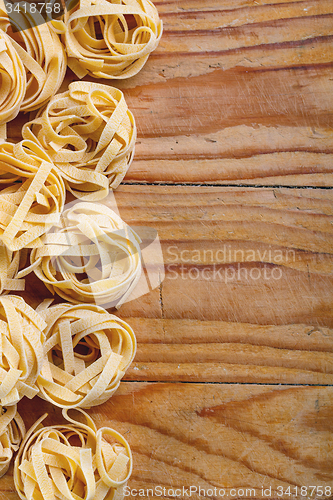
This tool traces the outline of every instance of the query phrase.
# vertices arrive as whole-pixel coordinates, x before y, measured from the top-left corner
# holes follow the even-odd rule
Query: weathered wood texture
[[[166,277],[159,287],[124,305],[118,313],[134,327],[138,340],[137,356],[115,396],[108,403],[90,411],[99,426],[112,425],[126,436],[134,452],[134,472],[130,485],[135,488],[181,486],[224,487],[230,497],[232,488],[253,487],[259,500],[262,486],[273,488],[267,499],[319,498],[294,494],[278,496],[278,486],[333,486],[332,425],[333,383],[333,191],[319,187],[333,187],[333,0],[274,0],[161,0],[156,2],[166,27],[160,45],[138,76],[123,82],[109,82],[122,88],[138,124],[138,138],[134,162],[116,196],[119,212],[129,224],[157,229],[166,267]],[[42,401],[22,401],[19,408],[28,425],[46,410],[52,424],[59,418],[59,412]],[[28,277],[25,297],[34,306],[50,294],[33,276]],[[10,474],[0,481],[0,500],[17,500]],[[18,139],[20,127],[26,117],[20,116],[9,125],[9,137]],[[69,72],[62,89],[75,77]],[[287,189],[280,186],[304,187],[308,189]],[[255,188],[250,185],[277,187]],[[157,498],[172,498],[166,494]]]
[[[318,328],[307,325],[262,326],[247,324],[206,321],[136,318],[125,318],[135,331],[139,342],[136,358],[125,376],[126,380],[225,382],[239,382],[291,384],[333,384],[333,331],[326,328]]]
[[[135,78],[113,83],[124,90],[128,103],[135,115],[139,131],[135,159],[126,177],[125,182],[150,182],[187,183],[332,186],[333,180],[333,141],[332,137],[333,85],[332,73],[333,51],[333,0],[295,1],[277,0],[273,2],[238,0],[180,0],[156,2],[164,23],[163,37],[157,50],[152,54],[145,67]],[[19,136],[19,119],[9,125],[9,136]],[[62,89],[76,78],[70,71]]]
[[[269,386],[190,384],[161,384],[123,383],[117,393],[109,402],[90,411],[98,426],[111,425],[125,435],[132,447],[134,459],[134,471],[129,484],[131,488],[152,488],[158,486],[169,488],[189,487],[193,485],[203,488],[226,488],[225,498],[235,498],[231,488],[254,488],[257,494],[251,498],[263,498],[260,489],[272,487],[272,493],[265,498],[303,498],[293,493],[295,486],[314,485],[333,488],[332,388],[314,387],[299,387],[273,388]],[[50,411],[49,425],[59,422],[60,414],[59,409],[51,409],[47,403],[38,400],[38,405],[34,402],[25,402],[26,422],[33,422],[36,415],[40,416],[46,411]],[[17,498],[12,490],[12,479],[8,474],[2,482],[1,500],[13,500]],[[285,488],[291,487],[292,494],[278,496],[279,486]],[[198,493],[190,498],[199,500]],[[144,498],[159,498],[150,494]],[[212,494],[214,500],[221,498]],[[161,498],[170,498],[167,494]]]
[[[134,226],[148,226],[156,229],[162,242],[166,266],[166,279],[161,287],[163,311],[159,300],[154,300],[154,293],[122,307],[122,314],[157,317],[163,314],[165,318],[188,318],[204,320],[217,320],[266,324],[304,323],[309,321],[332,327],[332,252],[333,248],[332,223],[333,192],[326,190],[251,189],[184,187],[122,186],[116,193],[120,214]],[[251,272],[255,267],[262,270]]]
[[[307,189],[270,189],[217,187],[121,186],[115,196],[120,214],[131,226],[156,228],[160,239],[165,265],[165,279],[159,286],[140,297],[123,305],[118,314],[130,321],[138,336],[138,354],[127,375],[129,380],[277,383],[333,384],[333,318],[332,314],[333,262],[333,192],[329,190]],[[45,288],[35,280],[28,280],[28,299],[35,305],[45,297]],[[148,257],[145,263],[148,267],[151,263]]]
[[[127,375],[130,380],[168,380],[226,382],[251,382],[333,384],[333,363],[332,298],[332,254],[333,250],[332,231],[333,192],[325,190],[291,190],[169,187],[146,187],[144,194],[140,187],[123,186],[117,193],[116,198],[121,215],[134,226],[147,225],[157,229],[161,240],[167,276],[158,290],[123,306],[119,315],[133,317],[133,325],[138,334],[139,345],[136,359]]]
[[[333,0],[289,1],[208,0],[204,2],[193,0],[158,2],[164,24],[164,34],[159,47],[139,76],[121,84],[137,120],[139,135],[135,159],[126,177],[126,182],[147,182],[285,185],[310,185],[331,186],[333,179],[332,133],[333,87],[332,71],[333,51]]]

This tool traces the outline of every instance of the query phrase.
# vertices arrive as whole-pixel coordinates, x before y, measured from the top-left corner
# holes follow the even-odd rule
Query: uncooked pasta
[[[11,39],[5,32],[0,29],[0,86],[1,90],[0,97],[0,139],[6,139],[6,123],[15,118],[19,111],[26,92],[26,73],[22,62],[17,52],[13,46]]]
[[[36,386],[36,381],[42,367],[43,361],[43,344],[44,336],[43,331],[46,326],[45,322],[34,309],[33,309],[20,297],[12,295],[0,296],[0,341],[2,355],[0,359],[0,406],[6,406],[15,405],[24,395],[31,399],[39,392]]]
[[[90,500],[123,499],[123,489],[131,475],[132,467],[132,456],[130,448],[124,437],[114,430],[107,427],[97,429],[93,421],[88,414],[81,410],[76,410],[76,419],[69,416],[67,410],[63,410],[63,415],[67,422],[63,424],[48,426],[42,424],[47,414],[40,418],[27,433],[15,460],[14,467],[14,482],[17,493],[22,500]]]
[[[77,304],[83,302],[118,307],[127,300],[139,279],[141,272],[141,261],[140,240],[137,234],[114,212],[103,204],[78,202],[63,213],[60,225],[56,226],[41,239],[43,245],[37,248],[33,248],[31,254],[31,266],[38,278],[42,280],[49,290],[72,303]]]
[[[68,65],[79,78],[83,78],[87,74],[97,78],[122,79],[131,77],[137,74],[145,64],[150,54],[157,46],[162,34],[162,22],[153,3],[148,0],[80,0],[77,6],[65,14],[64,21],[56,21],[52,23],[58,31],[63,34],[63,38],[68,56]]]
[[[11,42],[25,68],[26,78],[26,89],[23,101],[20,105],[20,111],[31,111],[37,109],[47,102],[58,90],[64,78],[67,67],[65,51],[60,41],[58,36],[49,24],[45,22],[38,10],[34,14],[32,20],[26,12],[22,9],[19,16],[12,16],[10,21],[7,15],[0,7],[0,26],[2,30],[10,32]],[[28,29],[23,29],[27,26],[32,26]],[[12,26],[15,30],[7,29]]]
[[[45,331],[46,338],[44,348],[44,361],[42,370],[37,382],[41,397],[62,408],[87,408],[101,404],[110,398],[119,386],[120,381],[129,365],[132,361],[135,354],[136,342],[134,333],[127,323],[98,306],[85,304],[73,305],[62,303],[39,312],[48,325]]]
[[[19,279],[18,275],[19,271],[20,265],[22,261],[21,257],[22,255],[21,251],[11,252],[0,240],[0,294],[10,291],[22,291],[25,287],[25,283],[23,279]]]
[[[0,477],[2,477],[7,471],[11,462],[13,455],[19,448],[21,442],[25,435],[25,425],[17,410],[17,404],[9,407],[0,407]]]
[[[86,201],[96,201],[106,197],[109,192],[109,188],[115,189],[124,177],[133,157],[136,134],[136,128],[134,118],[127,106],[122,92],[115,88],[97,83],[83,82],[71,82],[67,92],[54,96],[44,110],[41,111],[35,119],[23,126],[22,134],[25,139],[30,139],[41,146],[59,169],[65,181],[66,188],[75,196]]]
[[[21,141],[20,143],[14,144],[6,142],[0,144],[0,239],[12,252],[27,247],[40,246],[40,238],[54,223],[58,222],[64,205],[65,197],[65,187],[59,172],[41,148],[31,141]]]

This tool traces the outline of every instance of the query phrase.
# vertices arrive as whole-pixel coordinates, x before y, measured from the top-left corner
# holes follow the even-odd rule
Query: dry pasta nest
[[[12,252],[23,248],[41,245],[39,237],[45,233],[55,223],[59,221],[65,199],[65,186],[59,172],[43,150],[34,143],[29,141],[22,141],[18,144],[4,143],[0,144],[0,239]]]
[[[97,429],[93,421],[86,413],[81,410],[76,411],[79,415],[76,420],[68,415],[67,410],[63,410],[63,415],[68,423],[43,427],[42,422],[47,415],[38,420],[27,433],[15,460],[14,467],[14,480],[16,491],[21,499],[43,500],[105,500],[110,499],[119,500],[123,498],[123,489],[127,482],[132,470],[132,457],[130,448],[126,440],[119,433],[108,427]]]
[[[51,231],[42,238],[43,246],[32,249],[30,257],[31,261],[31,267],[52,293],[56,292],[62,298],[76,305],[83,302],[118,307],[127,300],[139,280],[141,272],[141,263],[140,238],[118,215],[106,206],[101,204],[79,202],[64,212],[59,225],[54,227]]]
[[[0,294],[6,293],[9,291],[23,291],[25,287],[24,279],[19,279],[20,275],[19,269],[25,265],[26,257],[26,252],[18,250],[14,252],[10,251],[0,240]]]
[[[43,359],[43,348],[44,336],[43,331],[46,325],[38,313],[31,308],[21,297],[9,295],[0,297],[0,331],[1,351],[2,355],[0,359],[0,405],[5,406],[14,405],[24,396],[32,398],[39,393],[35,383],[42,367]]]
[[[101,404],[108,400],[118,387],[121,379],[135,355],[136,343],[135,335],[127,323],[98,306],[90,305],[80,305],[60,304],[40,312],[47,324],[44,352],[45,357],[43,367],[37,382],[40,397],[62,408],[87,408]]]
[[[6,138],[6,123],[16,117],[19,111],[26,92],[26,73],[22,62],[14,47],[11,39],[5,32],[0,29],[0,86],[1,90],[0,97],[0,138]]]
[[[24,66],[24,80],[26,80],[26,88],[23,101],[19,106],[21,111],[31,111],[37,109],[48,101],[58,90],[64,78],[67,67],[67,62],[64,48],[58,36],[49,24],[45,22],[38,10],[33,15],[33,23],[42,23],[38,26],[32,25],[28,14],[25,14],[23,9],[20,13],[20,16],[13,16],[10,21],[6,12],[0,9],[0,26],[3,31],[9,31],[12,44]],[[14,27],[15,31],[9,29],[9,27]]]
[[[81,0],[77,6],[65,14],[64,25],[60,22],[52,23],[60,32],[64,32],[63,39],[69,59],[68,65],[80,79],[87,74],[98,78],[121,79],[132,77],[139,72],[147,60],[150,54],[157,46],[162,34],[162,22],[159,18],[157,10],[150,0]]]
[[[0,478],[7,472],[14,452],[18,450],[21,442],[25,434],[25,425],[17,410],[17,405],[6,408],[0,406]]]
[[[121,182],[133,158],[136,135],[136,128],[134,118],[127,106],[122,92],[115,88],[105,85],[87,82],[72,82],[67,92],[54,96],[44,110],[41,110],[35,119],[24,125],[22,132],[23,138],[32,140],[41,146],[59,169],[65,181],[66,188],[76,197],[89,201],[99,200],[107,196],[110,188],[115,189]]]

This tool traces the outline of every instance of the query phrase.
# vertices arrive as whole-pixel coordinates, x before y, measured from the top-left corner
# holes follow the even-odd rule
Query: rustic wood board
[[[332,390],[326,387],[275,387],[264,385],[184,384],[140,383],[123,383],[117,393],[108,403],[89,411],[99,425],[107,424],[113,426],[125,435],[132,447],[135,467],[130,484],[133,489],[146,489],[155,487],[174,488],[195,486],[206,489],[215,488],[226,490],[225,498],[235,498],[233,489],[256,489],[251,498],[260,499],[262,489],[272,488],[272,495],[267,494],[266,498],[303,498],[294,494],[295,488],[306,485],[332,487],[332,465],[331,452],[333,444],[332,431]],[[60,409],[51,408],[44,402],[27,401],[25,405],[27,422],[33,422],[36,415],[40,416],[46,411],[50,412],[47,422],[50,426],[60,421]],[[18,498],[12,491],[12,480],[10,472],[2,481],[2,498],[12,500]],[[286,491],[289,486],[292,492],[291,496],[280,495],[281,487]],[[194,493],[191,498],[197,500],[204,497]],[[149,498],[159,498],[150,494]]]
[[[137,356],[115,396],[107,403],[90,411],[99,426],[110,425],[126,435],[134,452],[134,471],[130,484],[131,488],[178,487],[226,488],[225,498],[246,498],[233,495],[233,488],[255,488],[257,499],[263,498],[261,487],[273,489],[264,499],[320,498],[301,495],[292,488],[313,485],[333,488],[333,292],[333,131],[333,0],[274,0],[161,0],[156,2],[165,26],[162,42],[138,77],[114,84],[122,88],[138,124],[137,153],[123,184],[114,194],[120,214],[130,225],[157,229],[162,248],[166,273],[164,281],[148,293],[124,305],[117,313],[134,327],[138,341]],[[59,420],[59,412],[42,401],[22,401],[18,407],[28,424],[47,410],[51,424]],[[50,294],[34,277],[29,277],[25,298],[34,306]],[[10,472],[0,483],[0,499],[17,500]],[[9,127],[9,137],[18,138],[25,117],[19,116]],[[160,496],[149,495],[145,498],[171,498],[167,491]],[[75,77],[69,71],[63,89]],[[279,485],[286,491],[280,496]]]

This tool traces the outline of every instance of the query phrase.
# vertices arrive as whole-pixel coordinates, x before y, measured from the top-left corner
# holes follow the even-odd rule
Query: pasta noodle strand
[[[142,266],[141,261],[140,238],[118,215],[103,204],[78,202],[63,213],[60,225],[55,225],[52,230],[41,238],[43,245],[32,249],[30,257],[32,267],[35,273],[52,293],[56,293],[64,299],[74,304],[85,303],[93,303],[109,307],[113,306],[118,307],[128,298],[140,278]]]
[[[14,453],[18,450],[21,442],[25,435],[25,426],[23,421],[17,410],[17,404],[7,408],[0,406],[0,479],[7,471]]]
[[[43,359],[44,355],[43,350],[44,336],[43,331],[46,327],[44,320],[20,297],[12,295],[0,296],[0,336],[1,344],[0,373],[0,404],[3,406],[15,405],[24,395],[31,399],[38,393],[38,389],[36,385],[36,381],[42,367]]]
[[[134,357],[136,348],[136,340],[133,331],[126,322],[97,306],[88,304],[72,305],[63,303],[43,310],[38,313],[46,321],[47,327],[45,331],[44,358],[43,366],[37,381],[40,397],[62,408],[87,408],[101,404],[108,400],[117,389],[121,379]]]
[[[110,428],[97,429],[92,419],[82,410],[75,410],[80,413],[75,419],[69,416],[67,410],[62,410],[63,416],[68,423],[46,427],[42,423],[47,414],[40,418],[27,433],[15,460],[14,467],[14,482],[17,493],[22,500],[80,500],[98,500],[115,499],[120,500],[124,498],[123,489],[132,473],[132,455],[129,445],[122,435]]]
[[[35,142],[46,151],[48,155],[61,172],[67,189],[75,196],[86,201],[95,201],[105,198],[109,192],[109,188],[114,189],[120,184],[133,158],[136,135],[136,128],[134,118],[126,105],[123,93],[115,88],[97,83],[83,82],[72,82],[67,92],[54,96],[46,107],[38,113],[37,117],[23,126],[22,134],[24,138]]]
[[[26,92],[26,74],[24,66],[9,36],[4,31],[0,29],[0,86],[1,90],[0,99],[0,139],[6,139],[6,123],[15,118],[19,112]]]
[[[53,224],[58,222],[64,205],[65,197],[65,186],[59,173],[44,151],[34,143],[30,141],[22,141],[18,144],[6,143],[0,143],[0,240],[12,251],[16,251],[26,247],[31,247],[41,245],[40,238]],[[10,186],[1,188],[6,185]]]
[[[55,32],[50,23],[45,23],[43,18],[37,9],[33,16],[33,20],[29,19],[29,14],[22,9],[19,16],[12,16],[10,20],[6,12],[2,9],[0,3],[0,28],[4,31],[10,33],[11,42],[25,68],[24,77],[26,80],[24,99],[20,104],[20,111],[32,111],[44,105],[58,90],[63,81],[67,67],[67,62],[65,50],[58,36]],[[9,30],[10,27],[15,29]]]
[[[138,73],[146,62],[150,54],[157,46],[162,34],[163,27],[156,8],[150,0],[80,0],[77,6],[65,13],[64,22],[60,21],[53,22],[54,27],[62,34],[68,57],[68,65],[79,79],[88,74],[97,78],[120,79],[130,78]]]

